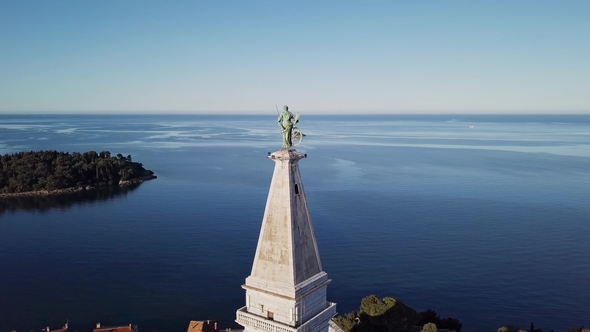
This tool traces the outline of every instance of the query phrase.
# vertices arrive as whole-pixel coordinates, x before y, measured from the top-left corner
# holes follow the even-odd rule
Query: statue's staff
[[[277,104],[275,104],[276,112],[277,110],[277,114],[280,118],[280,111],[279,113]],[[278,125],[281,130],[282,133],[283,129],[282,125],[278,122],[277,123]]]

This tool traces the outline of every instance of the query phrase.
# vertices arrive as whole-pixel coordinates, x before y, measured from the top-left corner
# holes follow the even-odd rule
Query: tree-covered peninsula
[[[91,189],[111,185],[125,185],[133,183],[137,183],[156,178],[153,172],[145,169],[141,163],[133,162],[130,154],[126,157],[120,154],[112,157],[109,151],[98,152],[92,151],[81,153],[76,152],[72,153],[53,151],[31,151],[0,155],[0,196],[39,195],[57,194]]]

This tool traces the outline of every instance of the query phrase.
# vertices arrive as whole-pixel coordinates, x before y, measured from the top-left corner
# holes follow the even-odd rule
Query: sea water
[[[532,323],[546,331],[590,324],[590,204],[590,116],[506,115],[501,116],[447,115],[302,116],[299,126],[306,135],[297,149],[309,155],[299,165],[324,269],[332,279],[327,299],[338,303],[339,314],[358,309],[361,298],[370,294],[395,297],[419,311],[431,308],[444,317],[458,318],[464,325],[464,331],[490,331],[511,323],[526,328]],[[90,151],[130,154],[159,177],[135,187],[53,197],[0,200],[0,332],[40,330],[46,326],[57,328],[70,319],[71,330],[90,331],[98,321],[105,325],[138,324],[142,331],[185,331],[190,320],[218,319],[221,327],[240,327],[234,322],[235,310],[246,303],[241,286],[250,272],[274,163],[266,158],[268,152],[279,150],[282,139],[274,116],[137,115],[0,115],[0,153],[35,150]]]

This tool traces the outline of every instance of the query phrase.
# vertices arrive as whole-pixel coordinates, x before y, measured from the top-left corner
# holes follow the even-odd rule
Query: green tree
[[[353,330],[353,329],[357,324],[359,320],[358,317],[358,313],[357,311],[353,311],[342,316],[335,317],[333,320],[340,328],[346,332],[349,332]]]
[[[436,324],[432,323],[426,323],[423,327],[422,332],[438,332],[438,330]]]
[[[499,332],[515,332],[524,331],[518,326],[513,324],[509,324],[501,327],[496,331]],[[526,332],[525,330],[524,332]]]
[[[390,297],[386,297],[381,299],[373,294],[362,299],[359,311],[350,313],[335,319],[334,322],[345,331],[362,332],[400,332],[409,328],[414,325],[418,318],[417,312],[400,301]]]
[[[420,318],[416,324],[418,326],[423,326],[428,323],[434,323],[438,328],[443,329],[453,330],[459,332],[461,332],[462,328],[462,323],[458,319],[454,318],[449,318],[441,319],[437,312],[431,309],[429,309],[420,313]]]

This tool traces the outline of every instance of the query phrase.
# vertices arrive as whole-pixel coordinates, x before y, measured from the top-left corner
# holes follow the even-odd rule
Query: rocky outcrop
[[[17,197],[47,196],[53,195],[57,195],[68,194],[101,188],[102,188],[114,185],[112,182],[107,183],[105,182],[100,182],[92,185],[84,186],[79,186],[67,188],[58,189],[54,190],[45,190],[33,191],[14,193],[0,193],[0,198]],[[158,177],[152,174],[148,174],[141,177],[129,180],[123,181],[119,181],[118,186],[126,186],[141,183],[150,180],[155,179]]]
[[[153,173],[151,174],[147,174],[141,177],[129,180],[120,180],[118,185],[121,186],[126,186],[139,183],[157,178],[157,175],[156,177]]]

